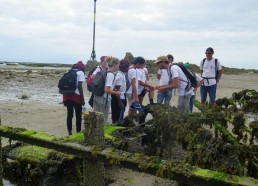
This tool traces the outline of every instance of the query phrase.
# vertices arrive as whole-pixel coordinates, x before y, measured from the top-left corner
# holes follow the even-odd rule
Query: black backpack
[[[80,71],[77,69],[71,69],[65,73],[61,78],[59,81],[58,86],[60,95],[61,94],[68,95],[74,93],[77,87],[77,71]]]
[[[219,72],[218,70],[217,63],[218,59],[216,57],[215,60],[215,77],[209,78],[203,78],[206,79],[214,79],[215,78],[217,80]],[[204,58],[202,64],[202,68],[204,64],[204,63],[206,60],[206,58]]]
[[[190,84],[190,86],[195,88],[196,86],[197,88],[198,83],[196,79],[196,75],[193,73],[187,70],[185,66],[182,64],[173,64],[169,66],[169,68],[168,73],[171,78],[172,76],[172,75],[170,71],[172,65],[176,65],[179,66],[187,78],[189,80],[185,83],[188,83],[187,87],[189,87],[189,82]],[[180,81],[184,81],[182,80],[180,79]]]
[[[103,71],[99,71],[95,76],[92,82],[91,87],[92,93],[97,96],[103,96],[105,92],[104,91],[106,81],[107,73],[114,73],[110,71],[102,70]]]

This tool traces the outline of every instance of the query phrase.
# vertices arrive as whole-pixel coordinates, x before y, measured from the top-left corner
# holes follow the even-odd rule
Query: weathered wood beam
[[[113,164],[139,171],[144,172],[161,177],[169,179],[175,180],[186,183],[190,185],[207,185],[211,186],[222,185],[238,185],[242,186],[253,185],[258,185],[258,180],[252,178],[246,177],[240,177],[232,175],[225,174],[220,172],[212,171],[191,166],[187,164],[177,163],[165,160],[161,160],[156,157],[150,157],[140,154],[135,154],[122,151],[110,148],[102,150],[96,146],[84,146],[79,144],[73,143],[67,143],[61,142],[57,140],[52,141],[52,140],[45,139],[24,135],[20,131],[25,131],[18,128],[14,128],[2,125],[0,128],[0,136],[8,138],[15,140],[22,141],[26,143],[56,150],[61,152],[70,154],[75,155],[82,158],[88,158],[92,160],[96,159],[104,161]]]

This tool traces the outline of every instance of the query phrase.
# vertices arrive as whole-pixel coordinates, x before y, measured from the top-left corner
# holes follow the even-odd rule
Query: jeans
[[[201,96],[201,103],[204,103],[205,102],[207,98],[207,94],[209,94],[210,102],[210,103],[214,104],[212,103],[215,103],[216,95],[216,83],[215,85],[209,86],[201,86],[200,90]]]
[[[170,89],[160,92],[158,92],[157,97],[157,103],[158,103],[162,104],[164,100],[164,104],[168,104],[169,106],[172,96],[172,90],[174,89]]]

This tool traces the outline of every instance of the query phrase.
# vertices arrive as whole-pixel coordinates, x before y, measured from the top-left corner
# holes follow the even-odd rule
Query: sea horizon
[[[73,65],[74,63],[75,62],[70,63],[64,62],[65,63],[57,62],[36,62],[20,61],[7,61],[3,60],[5,61],[0,61],[0,65],[7,64],[7,65],[10,64],[16,65],[21,64],[25,65],[28,64],[28,65],[37,64],[41,66],[45,65],[48,66],[60,66],[58,65],[63,66],[61,65],[66,66]],[[234,67],[224,66],[222,63],[222,67],[227,68],[234,69],[253,70],[257,71],[258,70],[258,66],[257,68],[246,68],[238,67]],[[199,65],[192,63],[188,62],[184,62],[182,63],[187,63],[197,65],[197,66]],[[89,60],[87,61],[83,61],[84,64],[86,65]],[[179,61],[180,63],[183,61]],[[146,60],[149,61],[151,60]],[[174,62],[177,63],[179,62]],[[154,59],[153,61],[155,61]]]

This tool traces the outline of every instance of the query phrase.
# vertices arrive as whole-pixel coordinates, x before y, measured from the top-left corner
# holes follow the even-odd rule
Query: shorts
[[[147,92],[145,88],[144,88],[140,94],[137,96],[141,97],[144,97]]]

